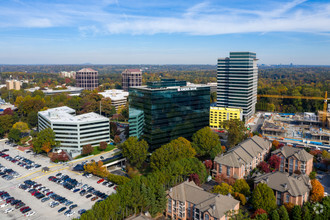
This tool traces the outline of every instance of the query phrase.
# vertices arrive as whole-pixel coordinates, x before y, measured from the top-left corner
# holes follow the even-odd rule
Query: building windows
[[[222,164],[219,164],[219,172],[221,175],[222,171]]]
[[[277,205],[281,205],[281,192],[277,191]]]
[[[304,175],[306,172],[306,162],[301,162],[301,171]]]
[[[290,199],[290,195],[288,194],[286,194],[286,203],[289,203]]]
[[[193,205],[189,202],[188,201],[187,214],[190,219],[191,215],[191,205]]]
[[[291,174],[293,171],[293,160],[294,159],[290,158],[289,163],[289,173]]]
[[[207,214],[205,214],[205,220],[209,220],[209,215]]]
[[[170,198],[168,198],[168,212],[171,213],[172,213],[172,199]]]
[[[295,170],[298,170],[298,160],[295,160]]]
[[[230,176],[230,167],[227,166],[227,176]]]

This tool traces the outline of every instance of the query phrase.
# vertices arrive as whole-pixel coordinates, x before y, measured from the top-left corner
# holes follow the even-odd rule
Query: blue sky
[[[79,64],[83,63],[104,64],[215,64],[218,57],[227,57],[230,51],[251,51],[256,52],[261,64],[289,64],[330,65],[330,0],[224,0],[86,0],[0,0],[0,63],[5,64]]]

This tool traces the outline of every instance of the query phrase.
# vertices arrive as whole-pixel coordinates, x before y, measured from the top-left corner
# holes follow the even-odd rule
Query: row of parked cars
[[[66,198],[55,193],[51,190],[34,181],[30,180],[26,180],[25,182],[24,180],[24,184],[20,184],[19,187],[20,188],[30,193],[38,199],[42,199],[40,201],[43,203],[50,200],[50,199],[54,200],[49,202],[49,207],[54,208],[60,205],[65,205],[59,209],[58,213],[64,212],[62,211],[66,210],[64,214],[65,215],[69,217],[75,214],[75,211],[73,211],[78,205],[67,199]],[[82,209],[77,213],[81,214],[85,212],[87,210]]]
[[[25,216],[31,216],[35,214],[35,212],[30,210],[32,209],[28,206],[26,206],[26,204],[20,200],[16,199],[9,194],[8,192],[4,191],[0,191],[0,198],[1,202],[0,204],[0,208],[3,208],[9,206],[9,204],[14,207],[7,208],[4,212],[6,214],[11,212],[15,210],[15,209],[19,209],[21,213]]]
[[[4,179],[8,180],[12,180],[12,179],[17,177],[21,175],[17,172],[2,165],[1,164],[0,162],[0,176]]]
[[[0,151],[0,156],[7,160],[12,162],[13,163],[18,165],[28,170],[30,170],[41,167],[41,165],[39,164],[37,164],[33,161],[24,157],[20,156],[11,157],[9,154],[3,151],[1,153]]]

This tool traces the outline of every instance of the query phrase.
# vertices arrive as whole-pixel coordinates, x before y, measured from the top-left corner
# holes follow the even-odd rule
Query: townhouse
[[[283,146],[283,147],[272,152],[273,153],[270,154],[279,156],[281,158],[281,162],[280,166],[279,171],[283,172],[287,172],[291,174],[296,171],[298,170],[299,171],[303,174],[305,174],[309,175],[313,168],[313,155],[312,155],[307,152],[302,148],[298,148],[286,146]]]
[[[215,157],[214,162],[214,167],[212,171],[212,175],[214,176],[222,174],[227,177],[232,177],[236,179],[240,179],[249,174],[250,171],[257,167],[260,162],[264,160],[268,153],[272,145],[270,141],[258,136],[254,136],[251,138],[249,138],[231,149],[225,154]]]
[[[284,203],[293,203],[294,205],[298,205],[302,206],[304,202],[308,201],[309,194],[312,187],[310,181],[309,177],[305,174],[294,174],[290,175],[289,173],[285,173],[278,171],[277,172],[264,174],[256,177],[254,180],[255,186],[260,183],[266,183],[274,192],[277,201],[277,205],[281,205]]]
[[[219,194],[213,194],[206,191],[200,187],[196,185],[193,181],[190,182],[186,181],[172,188],[168,191],[167,196],[168,200],[166,210],[166,217],[170,219],[181,220],[225,220],[231,211],[232,212],[239,210],[239,201],[235,199],[230,196],[226,196]]]

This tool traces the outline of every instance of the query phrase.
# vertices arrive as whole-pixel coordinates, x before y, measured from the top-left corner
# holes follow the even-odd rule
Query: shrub
[[[121,176],[113,174],[110,173],[107,177],[109,181],[114,183],[118,185],[121,185],[126,183],[130,181],[130,179],[124,176]]]
[[[311,181],[312,188],[311,193],[310,200],[313,202],[320,202],[324,196],[324,188],[318,180],[314,179],[312,180]]]
[[[263,209],[258,209],[253,213],[252,218],[256,218],[257,215],[266,214],[268,213]]]
[[[240,201],[243,206],[245,205],[247,201],[245,196],[243,194],[236,192],[234,194],[234,198]]]
[[[91,144],[87,144],[89,145],[85,145],[83,146],[82,155],[88,155],[92,153],[93,151],[93,146],[92,148]]]
[[[294,206],[294,204],[290,202],[289,203],[285,203],[283,204],[289,214],[290,214]]]
[[[105,142],[100,142],[99,150],[104,151],[107,147],[107,143]]]

